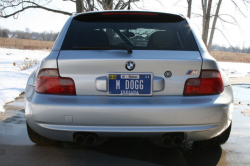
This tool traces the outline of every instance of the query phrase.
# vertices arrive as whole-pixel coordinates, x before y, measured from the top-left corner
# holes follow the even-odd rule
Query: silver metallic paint
[[[165,82],[164,78],[156,76],[154,76],[153,79],[153,92],[156,92],[163,91],[165,87]]]
[[[30,83],[32,78],[33,86],[37,85],[36,84],[37,77],[38,75],[40,70],[45,69],[55,69],[59,68],[57,66],[57,58],[59,54],[59,51],[51,51],[49,55],[43,59],[40,65],[35,71],[35,73],[32,73],[28,80],[30,86]]]
[[[40,134],[48,138],[63,141],[69,141],[73,142],[73,135],[75,131],[96,131],[98,135],[111,136],[130,136],[129,134],[140,136],[160,136],[167,132],[185,132],[187,136],[187,141],[192,141],[208,139],[216,136],[222,132],[231,124],[232,114],[233,97],[232,88],[227,78],[219,68],[217,63],[208,53],[203,42],[197,33],[193,32],[199,48],[200,52],[171,51],[149,51],[135,50],[131,55],[122,50],[98,51],[61,51],[58,62],[59,66],[56,63],[57,56],[61,47],[63,40],[73,16],[66,22],[53,48],[58,52],[53,51],[42,63],[38,71],[30,76],[26,89],[25,97],[26,101],[26,108],[25,112],[27,121],[31,128]],[[154,92],[152,97],[117,97],[107,96],[105,91],[101,92],[96,90],[99,86],[101,90],[105,84],[102,77],[99,82],[95,79],[105,75],[109,72],[126,72],[123,63],[129,60],[135,61],[137,66],[134,72],[153,72],[154,76],[154,85],[159,83],[158,88],[165,82],[165,87],[163,91],[158,92]],[[196,70],[200,71],[202,69],[220,70],[222,74],[225,89],[223,93],[219,95],[201,96],[182,96],[184,84],[186,79],[197,77],[193,75],[186,75],[187,70]],[[35,93],[35,79],[40,69],[47,68],[56,68],[59,67],[60,75],[73,78],[76,83],[77,92],[77,96],[50,95]],[[164,72],[168,70],[172,71],[173,75],[170,79],[164,79]],[[69,124],[65,123],[65,116],[72,116],[72,123]],[[108,65],[108,62],[112,62],[112,66]],[[152,65],[152,69],[147,65]],[[159,79],[163,77],[163,81]]]
[[[153,93],[153,95],[182,95],[183,93],[185,81],[189,78],[196,78],[200,75],[186,75],[186,72],[191,69],[200,71],[201,69],[202,60],[199,52],[195,51],[170,51],[148,50],[134,50],[132,54],[128,54],[126,51],[122,50],[76,50],[72,51],[60,51],[60,54],[58,58],[58,66],[61,77],[68,77],[72,78],[75,82],[76,89],[77,95],[106,95],[106,93],[102,92],[96,90],[96,78],[98,77],[107,75],[107,73],[115,72],[118,73],[128,73],[124,66],[127,61],[131,60],[135,62],[137,67],[130,73],[147,72],[152,72],[154,76],[160,77],[164,78],[165,84],[168,86],[161,91]],[[166,79],[164,76],[165,71],[172,71],[172,77]]]
[[[97,77],[95,83],[96,90],[103,92],[107,92],[107,76],[100,76],[102,77]]]
[[[193,25],[192,21],[189,20],[189,18],[186,18],[187,22],[188,22],[194,37],[196,41],[198,47],[200,51],[200,53],[202,57],[203,62],[202,67],[202,69],[207,70],[216,70],[220,71],[223,81],[224,86],[230,86],[231,84],[228,78],[224,72],[224,71],[220,69],[218,64],[214,58],[210,55],[201,37],[201,33],[200,35],[199,32],[195,31],[193,27],[196,25]]]
[[[119,135],[118,127],[127,129],[120,132],[131,132],[136,131],[150,133],[155,132],[151,129],[158,129],[154,131],[158,133],[160,129],[165,129],[160,132],[172,132],[178,128],[178,130],[193,135],[195,131],[209,132],[213,130],[213,137],[228,125],[229,109],[229,103],[232,103],[232,91],[231,87],[226,87],[224,92],[220,95],[202,96],[191,97],[177,96],[140,97],[118,97],[96,96],[70,96],[50,95],[40,94],[35,92],[30,100],[27,100],[26,113],[30,125],[35,128],[38,133],[46,137],[51,138],[51,136],[46,134],[57,130],[55,126],[59,127],[61,133],[64,129],[65,134],[69,134],[76,130],[81,131],[89,131],[91,126],[95,126],[92,130],[103,129],[97,132],[112,132],[112,128]],[[64,115],[73,115],[73,122],[70,126],[65,127]],[[199,140],[211,138],[197,135],[194,139]],[[59,140],[65,139],[55,135],[54,139]],[[200,128],[200,126],[211,126],[215,126],[211,128]],[[70,132],[68,128],[75,128]],[[49,130],[47,126],[52,126]],[[180,126],[176,128],[170,126]],[[191,131],[188,126],[192,127]],[[34,87],[30,86],[34,90]]]

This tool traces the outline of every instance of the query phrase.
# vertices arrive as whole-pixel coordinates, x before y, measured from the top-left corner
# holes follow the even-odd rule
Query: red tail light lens
[[[222,80],[221,75],[219,71],[209,70],[203,70],[201,73],[201,74],[200,78],[192,78],[187,80],[185,84],[184,93],[184,95],[188,96],[189,95],[213,95],[222,93],[224,89],[224,86]]]
[[[57,69],[44,69],[39,72],[36,85],[36,88],[35,88],[38,93],[52,94],[71,95],[76,95],[75,86],[73,79],[64,77],[60,77],[59,73]]]

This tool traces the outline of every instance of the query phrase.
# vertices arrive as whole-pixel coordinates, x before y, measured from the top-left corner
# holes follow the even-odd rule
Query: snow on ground
[[[39,64],[33,67],[26,70],[22,71],[16,66],[12,65],[15,61],[18,65],[19,64],[26,58],[32,59],[36,59],[40,61],[50,53],[47,51],[38,50],[34,51],[32,50],[28,50],[8,49],[0,48],[0,112],[4,111],[3,107],[5,103],[9,102],[14,101],[17,96],[25,90],[27,80],[30,74],[36,69]],[[229,77],[243,77],[246,75],[250,75],[250,63],[241,63],[223,62],[219,62],[220,67],[221,67]]]
[[[241,63],[225,62],[219,62],[219,65],[220,67],[228,76],[229,77],[233,78],[238,77],[243,77],[247,75],[250,75],[250,63]]]
[[[3,107],[5,103],[9,102],[14,101],[17,96],[25,90],[26,85],[29,75],[36,69],[39,64],[28,69],[23,71],[20,71],[19,67],[13,65],[14,61],[15,62],[19,65],[23,62],[25,58],[34,59],[36,59],[40,61],[50,53],[47,51],[36,50],[34,51],[28,50],[8,49],[0,48],[0,112],[4,111]]]

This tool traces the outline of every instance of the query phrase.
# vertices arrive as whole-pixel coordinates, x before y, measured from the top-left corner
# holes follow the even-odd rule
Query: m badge
[[[189,70],[187,73],[187,75],[198,75],[198,73],[199,75],[198,70]]]

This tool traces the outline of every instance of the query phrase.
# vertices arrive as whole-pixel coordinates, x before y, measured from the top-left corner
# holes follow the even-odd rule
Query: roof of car
[[[183,17],[181,18],[185,18],[183,15],[171,13],[163,12],[151,11],[135,10],[107,10],[103,11],[94,11],[81,13],[77,13],[72,16],[75,17],[81,15],[89,14],[100,13],[107,13],[114,12],[118,13],[119,12],[137,12],[150,13],[165,14],[173,15]]]

